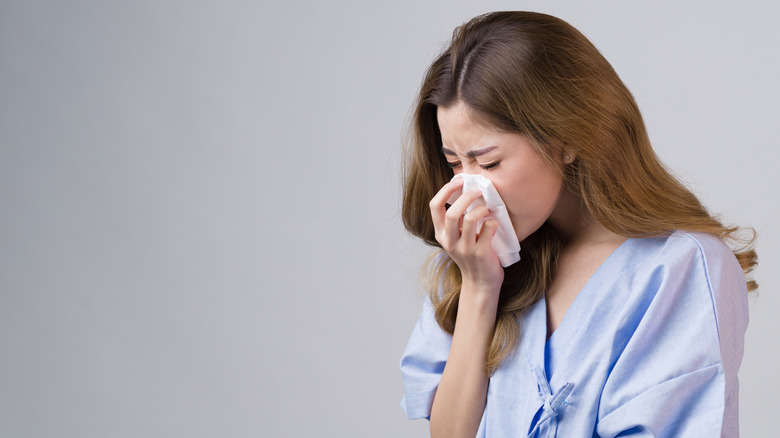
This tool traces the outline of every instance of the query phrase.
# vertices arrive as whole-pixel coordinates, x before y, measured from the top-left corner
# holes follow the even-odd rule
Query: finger
[[[454,202],[450,206],[446,211],[448,220],[449,219],[459,218],[465,214],[469,206],[482,196],[480,190],[467,190]]]
[[[444,222],[446,210],[446,205],[447,201],[457,190],[461,189],[464,181],[460,178],[446,183],[431,200],[429,204],[434,225],[434,228],[438,231],[442,226]]]
[[[477,199],[481,197],[481,192],[474,190],[463,193],[447,210],[445,214],[444,231],[445,237],[453,241],[459,238],[461,234],[461,218],[466,212],[465,210]]]
[[[469,242],[474,243],[477,241],[478,236],[477,231],[479,224],[479,222],[491,215],[489,209],[485,206],[478,206],[463,216],[463,226],[461,232],[461,238],[468,239]],[[484,231],[484,224],[483,229]]]
[[[477,244],[486,244],[491,245],[492,239],[499,227],[499,222],[494,219],[489,219],[484,222],[481,230],[477,238]]]

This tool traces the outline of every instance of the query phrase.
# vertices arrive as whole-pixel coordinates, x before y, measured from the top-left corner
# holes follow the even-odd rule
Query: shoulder
[[[606,279],[598,308],[615,317],[613,330],[619,336],[617,355],[623,347],[642,345],[636,351],[645,351],[649,345],[686,346],[679,354],[685,354],[705,346],[697,363],[711,365],[723,361],[732,363],[735,369],[742,354],[742,344],[748,320],[747,292],[744,274],[732,251],[720,238],[705,234],[677,231],[666,236],[636,239],[630,239],[622,250],[620,272]]]
[[[633,239],[639,242],[636,246],[643,250],[649,261],[671,256],[699,255],[702,256],[706,255],[719,259],[727,259],[734,258],[733,254],[726,244],[720,239],[710,234],[682,231],[676,231],[667,235],[655,237]]]
[[[670,236],[668,245],[681,253],[690,252],[693,256],[693,264],[690,268],[692,277],[696,278],[703,292],[707,292],[715,319],[718,338],[725,368],[738,368],[742,356],[744,336],[749,319],[747,298],[748,294],[744,273],[731,249],[720,239],[711,235],[698,233],[677,232]]]
[[[642,286],[642,293],[657,295],[661,297],[710,302],[717,318],[728,309],[743,311],[747,301],[747,291],[744,274],[732,250],[718,237],[703,233],[677,231],[667,236],[641,239],[635,239],[627,253],[623,274],[627,275],[636,286]]]
[[[655,405],[664,406],[672,402],[666,395],[674,393],[682,402],[681,407],[703,402],[711,412],[720,412],[713,421],[721,421],[725,430],[730,430],[737,406],[738,391],[737,376],[743,353],[744,336],[748,320],[747,293],[744,274],[730,248],[719,238],[706,234],[677,231],[667,236],[632,240],[625,251],[627,261],[616,283],[620,286],[618,303],[607,302],[608,308],[617,318],[610,344],[613,361],[601,404],[603,427],[612,424],[621,410],[640,400],[642,409]],[[697,415],[678,420],[683,424]]]
[[[626,270],[634,273],[651,272],[669,277],[695,279],[701,282],[700,286],[705,286],[709,289],[717,288],[724,284],[732,288],[743,289],[746,294],[744,274],[735,256],[729,247],[720,238],[707,234],[682,231],[677,231],[667,236],[637,239],[627,257],[631,261],[625,266]]]
[[[681,254],[690,253],[694,254],[702,259],[705,264],[729,265],[730,264],[738,266],[737,260],[730,248],[719,238],[709,234],[681,231],[677,231],[666,237],[663,248],[666,253],[677,253]]]
[[[628,281],[634,286],[627,301],[637,303],[637,307],[628,307],[631,311],[640,313],[634,315],[643,320],[663,321],[662,327],[674,327],[686,330],[676,330],[673,337],[678,343],[683,336],[691,337],[698,343],[708,343],[718,351],[727,371],[737,369],[742,356],[742,346],[748,322],[748,296],[744,273],[731,249],[718,237],[702,233],[677,231],[667,236],[639,240],[632,249],[636,263],[625,271]]]

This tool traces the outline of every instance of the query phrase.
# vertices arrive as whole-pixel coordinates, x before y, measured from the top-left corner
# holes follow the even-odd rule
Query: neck
[[[560,199],[556,208],[549,218],[549,222],[560,234],[567,244],[597,243],[615,239],[621,239],[622,237],[604,227],[591,213],[580,196],[566,187],[562,192]]]

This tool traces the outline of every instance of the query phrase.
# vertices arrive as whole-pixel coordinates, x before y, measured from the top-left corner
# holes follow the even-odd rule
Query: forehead
[[[437,107],[437,118],[440,128],[469,128],[473,125],[478,125],[477,120],[474,116],[474,111],[461,101],[457,101],[455,104],[445,107],[441,106]]]
[[[446,147],[459,149],[477,147],[482,141],[500,134],[500,130],[478,120],[473,111],[465,104],[460,101],[453,105],[448,107],[437,107],[437,121],[442,137],[442,141]]]

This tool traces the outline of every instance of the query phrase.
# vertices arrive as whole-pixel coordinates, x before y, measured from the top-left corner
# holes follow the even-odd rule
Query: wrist
[[[473,281],[464,279],[461,286],[461,290],[460,299],[462,304],[464,299],[465,299],[472,303],[486,305],[490,307],[494,307],[497,305],[501,284]]]
[[[469,276],[463,276],[461,284],[462,286],[462,291],[465,290],[472,291],[472,293],[480,295],[484,294],[491,296],[498,296],[503,282],[503,274],[500,278],[476,279]]]

